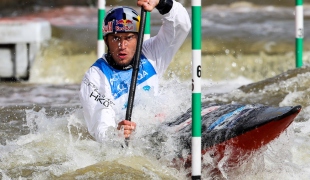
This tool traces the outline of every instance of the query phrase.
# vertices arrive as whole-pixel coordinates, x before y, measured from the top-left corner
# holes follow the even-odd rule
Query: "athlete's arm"
[[[147,40],[143,44],[142,51],[145,56],[149,59],[155,61],[156,66],[158,75],[160,76],[164,73],[171,61],[173,57],[182,44],[186,38],[190,30],[191,26],[190,18],[186,9],[179,3],[173,0],[160,0],[166,2],[168,7],[169,8],[163,8],[158,12],[163,12],[163,23],[157,35]],[[167,3],[167,2],[171,1],[173,3]],[[169,9],[170,5],[172,5],[171,9]],[[156,6],[160,6],[160,3]]]
[[[112,107],[114,104],[112,97],[107,94],[112,91],[105,90],[110,86],[107,86],[104,80],[105,78],[103,74],[95,67],[91,67],[86,73],[81,84],[80,91],[80,95],[79,93],[81,104],[82,102],[84,118],[89,132],[98,142],[102,142],[106,135],[106,131],[110,125],[111,126],[116,127],[115,118],[115,113]]]

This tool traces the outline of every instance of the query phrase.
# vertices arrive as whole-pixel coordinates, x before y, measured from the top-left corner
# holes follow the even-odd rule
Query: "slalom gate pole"
[[[104,54],[105,50],[105,44],[103,38],[103,34],[102,29],[103,25],[103,21],[105,14],[105,0],[98,0],[98,18],[97,41],[97,57],[100,58]]]
[[[295,0],[296,10],[295,15],[295,19],[296,27],[295,25],[296,31],[295,49],[296,67],[298,68],[302,67],[303,63],[302,61],[303,55],[303,41],[304,33],[303,10],[303,0]]]
[[[144,40],[146,40],[150,38],[150,31],[151,21],[150,23],[151,19],[150,16],[150,12],[146,12],[146,22],[144,34]]]
[[[192,155],[192,171],[191,175],[193,180],[201,180],[201,0],[191,0],[192,6],[192,145],[191,149]]]

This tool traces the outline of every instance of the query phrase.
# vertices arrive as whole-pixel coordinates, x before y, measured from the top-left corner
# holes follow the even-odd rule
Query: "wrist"
[[[159,13],[163,15],[169,12],[171,9],[173,5],[173,0],[159,0],[159,2],[155,8],[159,11]]]

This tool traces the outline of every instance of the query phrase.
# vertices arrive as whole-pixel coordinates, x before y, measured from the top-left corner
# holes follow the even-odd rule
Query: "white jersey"
[[[109,126],[116,127],[119,122],[125,119],[130,83],[131,83],[132,69],[126,70],[118,70],[110,66],[104,56],[100,57],[90,68],[86,73],[82,81],[80,89],[80,100],[82,104],[84,116],[89,133],[98,141],[100,142],[104,141],[106,131]],[[173,57],[186,38],[190,30],[191,25],[188,13],[184,7],[179,3],[174,0],[172,9],[167,14],[163,15],[163,23],[157,35],[143,42],[142,48],[141,59],[136,87],[137,91],[146,91],[154,94],[155,96],[158,93],[159,79],[164,73],[171,61]]]

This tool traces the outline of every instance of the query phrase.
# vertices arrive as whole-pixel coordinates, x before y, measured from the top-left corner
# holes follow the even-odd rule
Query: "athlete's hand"
[[[128,138],[135,129],[136,127],[136,123],[131,121],[126,120],[122,120],[122,121],[118,123],[117,131],[118,130],[123,130],[124,136],[126,138]]]
[[[144,8],[144,10],[151,12],[158,4],[159,2],[159,0],[137,0],[137,5]]]

